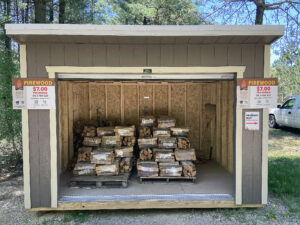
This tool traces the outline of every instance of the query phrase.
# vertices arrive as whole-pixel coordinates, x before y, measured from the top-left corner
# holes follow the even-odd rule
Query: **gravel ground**
[[[84,211],[62,212],[34,212],[26,211],[23,206],[23,181],[21,176],[0,182],[0,224],[48,224],[115,224],[113,225],[136,224],[150,225],[159,224],[170,224],[174,225],[189,224],[216,224],[214,225],[223,224],[282,224],[300,224],[300,219],[298,215],[291,214],[286,206],[277,199],[271,198],[267,207],[256,209],[194,209],[166,210],[128,210],[106,211]]]

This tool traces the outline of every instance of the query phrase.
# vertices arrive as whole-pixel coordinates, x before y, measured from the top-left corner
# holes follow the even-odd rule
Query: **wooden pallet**
[[[178,177],[170,177],[160,176],[157,176],[153,177],[139,177],[140,179],[140,183],[141,183],[145,180],[165,180],[168,184],[170,180],[190,180],[194,183],[196,183],[196,177],[186,177],[182,176]]]
[[[73,176],[69,181],[69,185],[73,187],[76,186],[78,186],[83,183],[93,183],[95,184],[97,188],[101,188],[103,185],[110,184],[118,184],[122,186],[123,188],[127,188],[128,186],[128,182],[130,174],[128,173],[124,173],[126,174],[123,174],[115,176]]]

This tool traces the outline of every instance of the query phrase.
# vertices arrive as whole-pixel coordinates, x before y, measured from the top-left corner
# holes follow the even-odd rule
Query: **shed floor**
[[[152,181],[152,180],[143,181],[143,183],[139,183],[139,179],[134,173],[129,180],[129,185],[127,188],[108,186],[104,186],[101,188],[94,188],[90,189],[84,188],[76,188],[68,186],[68,181],[71,175],[70,173],[66,173],[61,176],[59,199],[59,202],[78,202],[101,201],[128,201],[151,200],[233,200],[233,176],[215,162],[209,161],[197,165],[197,176],[196,183],[192,183],[191,181],[186,181],[178,180],[167,183],[163,181],[159,180]]]

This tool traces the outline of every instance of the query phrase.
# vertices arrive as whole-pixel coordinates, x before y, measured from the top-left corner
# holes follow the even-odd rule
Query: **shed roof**
[[[207,43],[259,43],[270,44],[279,38],[284,34],[284,26],[278,25],[159,25],[149,25],[145,26],[141,25],[102,25],[80,24],[6,24],[5,27],[7,35],[11,37],[16,41],[20,43],[31,42],[71,42],[88,43],[92,42],[99,43],[146,43]]]

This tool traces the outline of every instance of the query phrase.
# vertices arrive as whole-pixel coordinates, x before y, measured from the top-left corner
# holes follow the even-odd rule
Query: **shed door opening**
[[[59,170],[60,176],[59,201],[100,201],[105,197],[110,196],[112,200],[117,200],[130,198],[134,195],[138,199],[148,198],[159,199],[166,195],[178,201],[184,195],[188,194],[193,198],[198,195],[210,198],[234,200],[233,162],[234,156],[234,80],[196,81],[147,81],[143,82],[123,81],[76,80],[69,81],[65,80],[58,80],[59,148]],[[137,128],[139,124],[139,117],[145,115],[152,115],[156,116],[167,115],[176,118],[176,126],[182,126],[191,128],[190,139],[192,148],[196,149],[197,163],[197,178],[196,183],[178,181],[169,183],[148,181],[140,183],[135,172],[132,174],[127,188],[101,188],[88,190],[79,188],[75,189],[68,186],[68,180],[72,174],[72,168],[75,162],[75,156],[79,146],[77,140],[84,125],[93,121],[102,127],[104,121],[122,125],[134,124]]]

